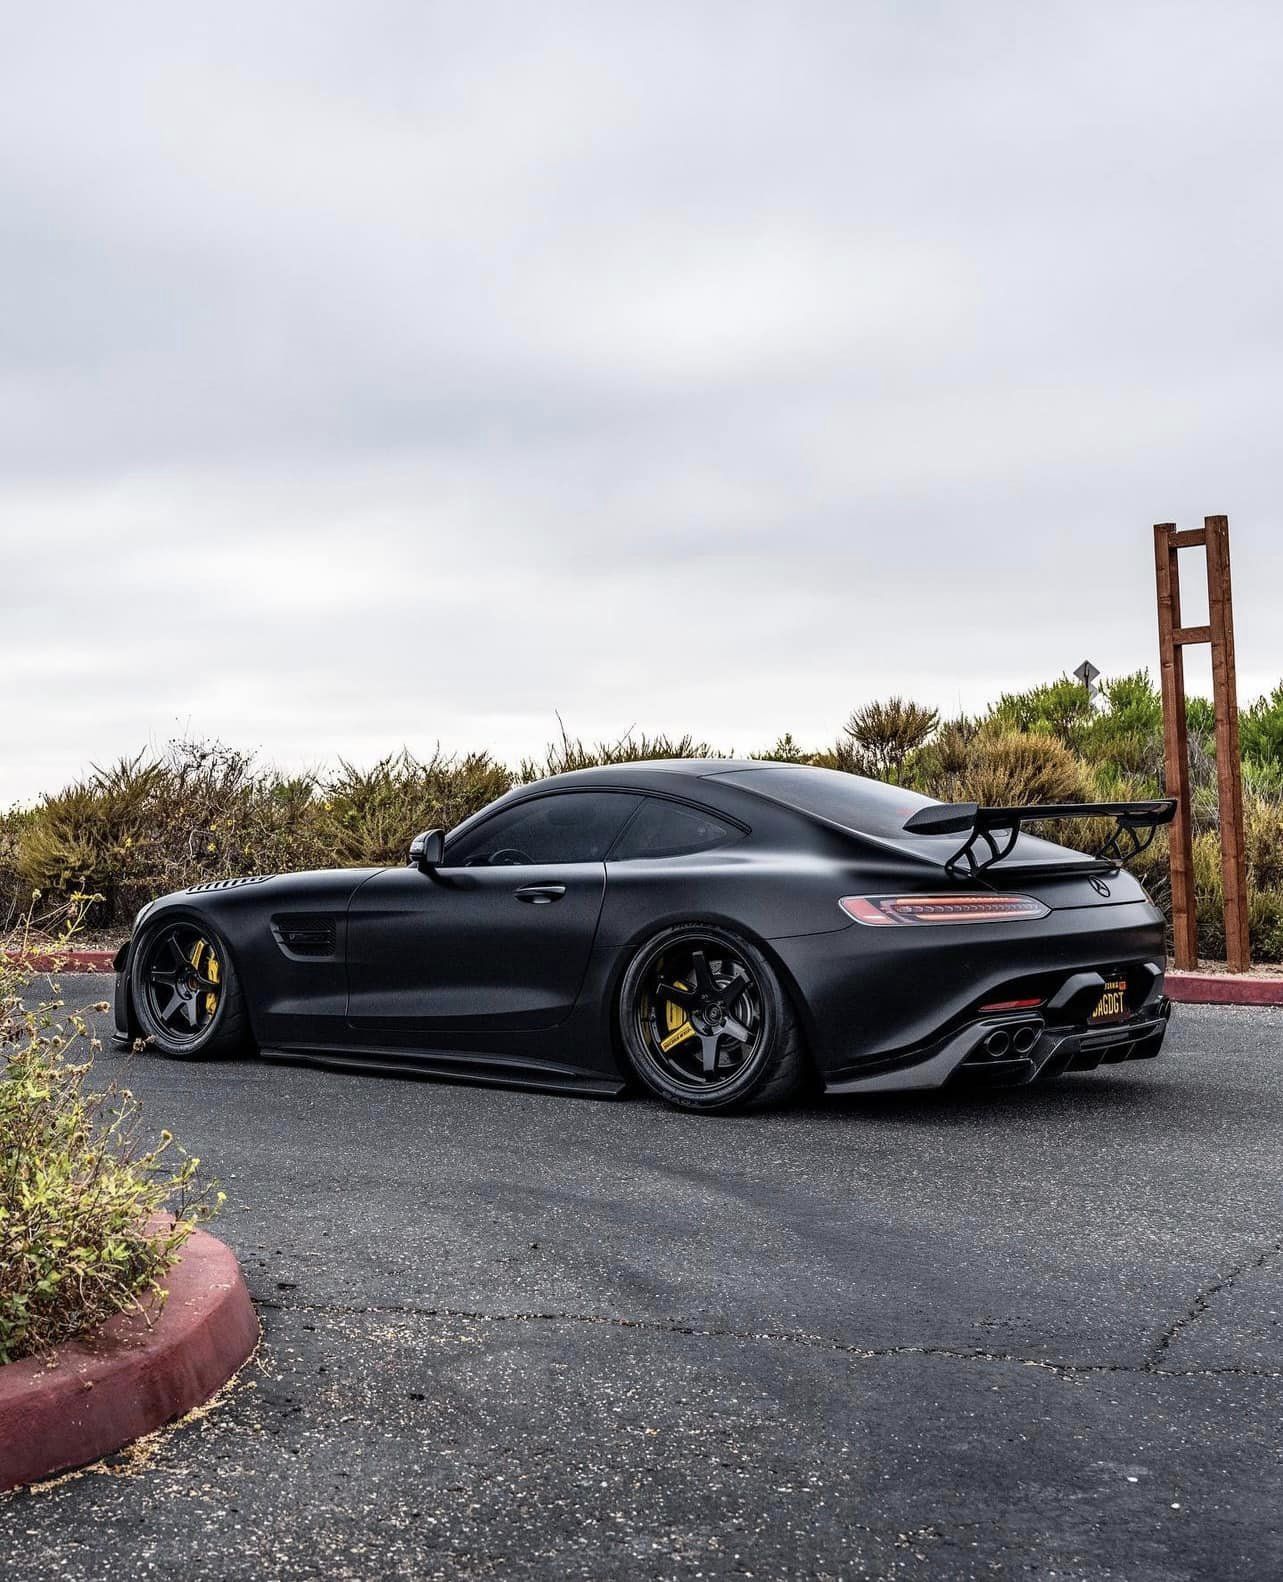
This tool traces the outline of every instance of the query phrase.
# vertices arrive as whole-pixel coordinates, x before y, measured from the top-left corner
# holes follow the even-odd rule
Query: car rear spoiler
[[[1151,845],[1159,828],[1173,822],[1177,804],[1173,798],[1144,802],[1048,804],[1020,807],[983,806],[973,803],[940,803],[923,808],[906,820],[905,832],[920,835],[965,835],[964,843],[944,865],[952,876],[975,878],[1011,855],[1025,824],[1049,820],[1115,818],[1115,828],[1094,855],[1096,859],[1120,867]]]

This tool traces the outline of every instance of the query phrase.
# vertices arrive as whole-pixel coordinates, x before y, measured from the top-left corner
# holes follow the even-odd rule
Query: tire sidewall
[[[779,980],[761,950],[746,938],[722,926],[693,921],[667,927],[644,942],[634,954],[622,980],[617,1003],[617,1024],[622,1047],[629,1067],[638,1082],[649,1093],[675,1107],[697,1113],[715,1113],[738,1110],[749,1104],[770,1078],[778,1058],[780,1038],[786,1022],[787,1006]],[[632,1010],[643,975],[663,949],[692,933],[719,942],[743,958],[752,969],[760,994],[767,1031],[756,1059],[731,1082],[706,1096],[667,1081],[640,1047]]]
[[[185,910],[169,910],[143,924],[138,944],[131,952],[129,979],[131,1010],[142,1037],[153,1047],[171,1058],[202,1059],[218,1053],[219,1035],[227,1018],[229,1005],[237,989],[235,970],[223,935],[207,917],[197,912]],[[198,930],[209,942],[226,974],[214,1016],[195,1039],[178,1044],[171,1041],[168,1031],[152,1018],[143,981],[143,973],[158,934],[174,926],[183,926]]]

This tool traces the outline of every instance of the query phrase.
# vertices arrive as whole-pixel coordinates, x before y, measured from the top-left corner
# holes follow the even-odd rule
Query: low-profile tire
[[[622,981],[618,1006],[619,1032],[630,1067],[646,1089],[676,1108],[707,1113],[729,1113],[780,1106],[797,1093],[807,1069],[801,1028],[786,991],[764,954],[749,941],[723,928],[694,923],[667,928],[648,941],[633,958]]]
[[[225,1058],[242,1052],[249,1042],[249,1027],[240,984],[221,935],[203,918],[190,914],[164,915],[144,927],[131,953],[130,996],[134,1020],[148,1047],[175,1058],[197,1060]]]

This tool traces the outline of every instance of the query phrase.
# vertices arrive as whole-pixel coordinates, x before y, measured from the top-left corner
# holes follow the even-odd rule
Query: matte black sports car
[[[831,1093],[934,1087],[968,1078],[1012,1084],[1158,1053],[1167,1026],[1164,919],[1122,863],[1173,816],[1173,802],[1022,808],[942,804],[893,786],[832,771],[773,763],[716,760],[639,763],[569,773],[512,791],[453,830],[419,835],[405,867],[239,878],[196,885],[145,906],[116,962],[116,1033],[180,1058],[217,1055],[251,1043],[273,1059],[437,1074],[540,1088],[615,1095],[633,1079],[677,1107],[720,1112],[783,1101],[809,1076]],[[1106,846],[1092,857],[1024,833],[1029,821],[1080,817],[1109,818]]]

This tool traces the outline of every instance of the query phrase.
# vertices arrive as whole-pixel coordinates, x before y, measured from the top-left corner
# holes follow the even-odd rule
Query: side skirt
[[[511,1057],[431,1051],[390,1054],[382,1049],[340,1051],[322,1047],[266,1047],[258,1051],[263,1059],[282,1064],[305,1065],[339,1071],[405,1077],[437,1078],[456,1082],[598,1098],[616,1098],[624,1092],[626,1084],[620,1078],[594,1077],[549,1063]]]

